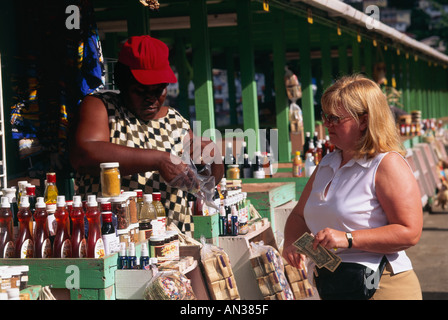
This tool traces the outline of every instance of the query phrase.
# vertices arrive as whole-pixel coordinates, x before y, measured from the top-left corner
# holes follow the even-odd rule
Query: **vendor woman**
[[[182,153],[193,139],[193,135],[188,122],[174,109],[164,105],[168,84],[178,82],[170,66],[168,57],[169,53],[168,47],[160,40],[144,35],[129,38],[122,47],[114,72],[115,83],[120,92],[104,92],[86,96],[81,104],[73,135],[70,158],[72,165],[77,172],[76,179],[79,194],[83,196],[100,192],[100,163],[109,162],[118,162],[121,175],[121,189],[126,190],[142,189],[144,193],[161,192],[162,198],[169,219],[182,222],[182,217],[187,214],[187,192],[172,186],[168,183],[180,175],[185,184],[189,186],[189,180],[195,179],[188,166],[177,157],[186,158]],[[193,162],[204,161],[211,164],[211,172],[217,184],[221,179],[224,171],[219,150],[214,144],[206,148],[212,151],[205,157]],[[215,143],[202,137],[200,145],[202,150],[209,144]],[[189,148],[191,155],[193,157],[193,148]]]

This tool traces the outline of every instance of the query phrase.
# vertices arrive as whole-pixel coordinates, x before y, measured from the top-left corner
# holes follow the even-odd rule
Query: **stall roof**
[[[448,63],[448,56],[414,39],[403,33],[396,30],[377,20],[373,20],[373,11],[369,12],[370,15],[366,14],[343,2],[338,0],[292,0],[288,1],[274,0],[271,3],[281,6],[295,7],[299,2],[318,9],[328,13],[329,17],[336,19],[338,18],[346,20],[348,24],[363,28],[363,32],[374,33],[386,38],[389,38],[394,45],[398,44],[416,51],[417,54],[425,55],[429,58],[435,59],[440,62]],[[299,6],[297,9],[301,9]]]

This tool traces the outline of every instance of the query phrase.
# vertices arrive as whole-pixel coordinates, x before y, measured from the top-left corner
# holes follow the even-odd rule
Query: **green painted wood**
[[[338,69],[339,67],[338,77],[340,77],[349,73],[348,66],[347,43],[345,36],[340,35],[338,41],[339,39],[338,48]]]
[[[355,34],[352,39],[352,72],[354,73],[358,73],[362,71],[361,68],[361,53],[360,44],[357,40],[357,36]]]
[[[174,48],[175,52],[174,56],[176,69],[178,73],[178,79],[179,93],[177,98],[179,111],[188,121],[190,119],[189,104],[188,91],[188,87],[192,74],[191,68],[189,67],[189,63],[187,59],[186,54],[185,40],[183,36],[179,34],[176,34],[176,40]]]
[[[364,62],[364,71],[367,77],[371,79],[372,79],[373,73],[373,60],[372,53],[374,48],[370,39],[365,39],[363,42]]]
[[[286,64],[284,37],[283,38],[284,30],[284,17],[282,12],[277,12],[273,23],[272,26],[272,33],[271,33],[273,48],[273,64],[275,95],[276,123],[278,130],[278,161],[285,162],[290,160],[291,148],[291,144],[289,134],[289,109],[284,78],[285,72],[284,68]]]
[[[321,39],[320,44],[321,54],[322,76],[322,88],[324,92],[332,83],[332,65],[331,50],[330,35],[331,29],[324,27],[320,27],[320,33]]]
[[[200,239],[202,235],[207,239],[219,237],[219,212],[208,216],[196,216],[198,215],[193,216],[194,228],[194,239]]]
[[[314,100],[312,86],[312,72],[311,53],[309,33],[313,26],[310,26],[305,18],[298,20],[300,33],[298,35],[298,44],[300,55],[300,71],[299,80],[301,81],[302,91],[302,110],[303,118],[304,132],[315,132]]]
[[[76,258],[56,259],[57,258],[41,259],[34,258],[26,259],[19,259],[15,258],[9,259],[0,259],[0,265],[29,265],[29,277],[28,284],[46,286],[50,285],[56,288],[67,288],[67,286],[75,285],[74,277],[79,274],[79,288],[98,289],[104,289],[114,284],[114,273],[117,268],[117,264],[118,254],[114,254],[101,259]]]
[[[145,35],[150,35],[149,18],[149,10],[145,7],[138,1],[127,1],[127,25],[128,37],[134,36]]]
[[[234,47],[229,47],[225,49],[225,53],[227,76],[227,80],[229,100],[230,115],[231,125],[235,125],[238,124],[238,120],[236,94],[235,78],[235,74],[234,55],[235,51]]]
[[[238,29],[238,47],[240,58],[240,65],[242,92],[242,96],[244,131],[249,130],[254,130],[256,134],[255,150],[260,152],[259,121],[259,115],[256,84],[255,79],[255,75],[254,52],[252,36],[252,15],[250,3],[250,0],[239,0],[236,2],[236,6]]]
[[[193,0],[189,2],[190,10],[191,39],[193,55],[193,79],[195,90],[195,101],[196,119],[200,124],[200,132],[196,132],[197,135],[202,135],[207,129],[211,139],[215,141],[215,129],[214,106],[212,76],[211,52],[210,48],[208,27],[207,20],[207,6],[205,0]]]

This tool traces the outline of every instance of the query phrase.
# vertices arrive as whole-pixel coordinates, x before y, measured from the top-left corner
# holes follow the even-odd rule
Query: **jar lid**
[[[100,163],[100,168],[114,168],[119,167],[119,163],[117,162],[108,162],[106,163]]]
[[[165,237],[163,236],[152,236],[148,239],[151,241],[156,241],[154,242],[160,241],[164,241]]]

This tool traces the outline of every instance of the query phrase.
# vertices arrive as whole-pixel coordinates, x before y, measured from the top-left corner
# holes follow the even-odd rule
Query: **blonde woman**
[[[322,299],[422,299],[420,286],[410,260],[404,251],[419,241],[422,229],[422,208],[419,187],[409,166],[404,158],[405,152],[400,142],[393,117],[384,95],[376,83],[360,75],[342,77],[326,90],[322,98],[322,119],[327,129],[332,143],[336,145],[336,151],[325,156],[309,180],[297,205],[290,215],[285,227],[285,243],[283,255],[291,265],[299,267],[305,257],[297,252],[292,243],[306,231],[315,235],[314,248],[319,244],[337,254],[343,261],[334,272],[325,272],[326,268],[309,270],[310,276],[314,270],[317,288]],[[349,285],[348,280],[356,278],[360,272],[364,274],[364,283]],[[373,285],[376,289],[360,295],[359,290],[371,289]]]

